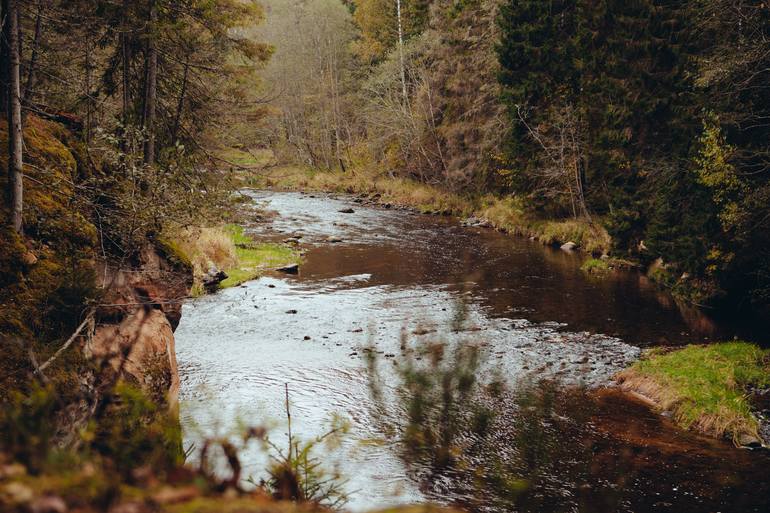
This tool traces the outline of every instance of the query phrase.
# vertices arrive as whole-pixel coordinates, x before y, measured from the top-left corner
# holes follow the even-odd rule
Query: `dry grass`
[[[204,274],[214,265],[219,269],[226,269],[234,267],[238,264],[235,244],[227,232],[219,227],[210,227],[206,228],[186,228],[180,231],[173,239],[179,248],[189,259],[192,264],[195,275],[200,276]]]
[[[193,295],[203,294],[202,278],[212,266],[225,272],[229,277],[220,283],[220,289],[235,286],[258,277],[267,269],[300,262],[300,256],[296,250],[279,244],[264,243],[256,244],[244,231],[242,227],[235,225],[226,225],[217,227],[195,228],[185,228],[172,236],[166,235],[166,239],[192,264],[194,277]]]
[[[346,173],[334,172],[322,172],[300,168],[284,167],[273,171],[269,177],[259,177],[249,182],[251,186],[293,190],[313,190],[354,194],[380,195],[377,201],[412,208],[427,213],[446,213],[461,217],[474,216],[488,221],[495,228],[508,233],[534,238],[544,244],[554,245],[572,241],[583,251],[595,254],[608,253],[611,242],[609,234],[599,224],[580,219],[574,220],[544,220],[536,219],[526,212],[525,206],[519,198],[508,197],[500,198],[492,195],[478,196],[466,196],[453,193],[437,187],[402,178],[391,177],[386,174],[369,171],[359,171]]]
[[[764,350],[750,343],[735,341],[704,346],[690,346],[670,352],[652,351],[644,358],[615,377],[624,390],[638,393],[652,400],[660,410],[671,412],[674,419],[682,427],[717,437],[728,437],[737,443],[743,436],[759,440],[758,424],[745,393],[748,386],[770,387],[770,351]]]

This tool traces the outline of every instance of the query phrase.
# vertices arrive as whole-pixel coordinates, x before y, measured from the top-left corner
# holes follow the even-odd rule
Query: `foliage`
[[[649,261],[659,256],[706,284],[704,291],[711,301],[748,294],[759,310],[766,291],[767,260],[757,244],[765,243],[766,212],[751,196],[765,196],[768,182],[766,123],[752,123],[767,109],[758,105],[756,95],[767,88],[755,83],[760,63],[767,61],[766,42],[752,44],[747,41],[765,41],[767,11],[756,2],[736,5],[716,0],[697,2],[646,0],[631,2],[589,2],[578,0],[543,2],[511,0],[502,4],[498,19],[501,35],[497,51],[501,69],[499,75],[511,130],[506,141],[507,179],[512,191],[527,196],[529,205],[550,216],[597,214],[612,237],[615,251]],[[723,37],[733,31],[727,27],[740,27],[740,37]],[[570,112],[575,121],[565,126],[565,112]],[[585,204],[584,213],[574,204]],[[758,278],[750,285],[748,276]]]
[[[307,502],[335,509],[343,508],[348,499],[343,487],[344,482],[338,471],[329,471],[328,467],[317,454],[319,449],[323,447],[328,451],[338,448],[349,428],[348,423],[335,415],[328,431],[312,440],[304,442],[291,434],[291,414],[287,384],[286,401],[286,408],[288,423],[288,445],[285,451],[267,439],[267,445],[272,449],[271,462],[267,470],[270,479],[260,485],[268,490],[275,499]]]
[[[670,410],[679,424],[688,429],[694,429],[717,436],[727,436],[736,441],[744,434],[757,438],[758,425],[746,396],[748,387],[770,387],[770,352],[747,342],[735,341],[702,346],[690,346],[669,352],[664,351],[652,352],[629,369],[620,373],[619,379],[625,387],[639,391],[655,400],[663,410]]]

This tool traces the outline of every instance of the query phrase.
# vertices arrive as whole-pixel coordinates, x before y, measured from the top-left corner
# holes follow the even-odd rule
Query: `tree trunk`
[[[172,144],[176,145],[183,112],[187,88],[189,71],[189,56],[185,63],[184,68],[183,77],[179,99],[175,116],[172,134]]]
[[[29,66],[28,68],[26,82],[22,94],[22,103],[25,105],[29,105],[30,100],[29,99],[34,87],[35,74],[38,56],[39,45],[42,29],[42,22],[43,4],[42,0],[38,0],[34,35],[32,46]]]
[[[120,40],[122,64],[122,121],[123,125],[122,129],[121,148],[123,152],[126,152],[128,146],[127,141],[129,134],[129,121],[130,99],[129,83],[130,79],[130,60],[128,40],[128,32],[129,28],[128,23],[129,0],[123,0],[122,12],[123,18],[123,22],[121,26]]]
[[[22,233],[23,193],[23,143],[21,114],[20,71],[18,5],[17,0],[7,0],[3,14],[7,18],[3,28],[7,29],[3,36],[8,48],[8,60],[4,63],[7,67],[8,87],[7,109],[9,153],[8,167],[9,179],[9,192],[11,212],[10,221],[12,228],[18,233]]]
[[[0,19],[2,22],[1,33],[2,31],[2,40],[0,43],[0,104],[4,110],[7,110],[9,86],[9,78],[8,74],[9,66],[8,64],[9,60],[8,41],[5,36],[8,32],[8,25],[9,21],[7,16],[9,0],[0,0]]]
[[[397,7],[398,39],[398,43],[400,59],[400,69],[402,92],[404,103],[408,101],[405,74],[405,67],[403,45],[402,19],[401,16],[401,0],[396,0]]]
[[[145,89],[145,101],[144,124],[145,133],[144,156],[144,164],[148,166],[153,166],[155,162],[155,129],[156,111],[157,77],[158,57],[155,38],[156,38],[157,12],[155,0],[151,0],[150,11],[149,35],[147,45],[147,58]]]

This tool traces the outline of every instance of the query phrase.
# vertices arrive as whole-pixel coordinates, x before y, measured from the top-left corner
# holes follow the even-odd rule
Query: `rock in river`
[[[286,265],[286,266],[278,268],[275,270],[289,274],[298,274],[299,268],[299,264],[294,264]]]
[[[570,252],[574,251],[577,247],[576,243],[569,241],[571,242],[567,242],[560,247],[561,250],[565,251]]]
[[[345,208],[338,211],[341,213],[354,213],[354,210],[351,208]]]
[[[203,286],[207,293],[212,293],[218,289],[219,283],[228,278],[228,275],[224,272],[213,266],[212,266],[204,276],[203,275],[202,282]]]

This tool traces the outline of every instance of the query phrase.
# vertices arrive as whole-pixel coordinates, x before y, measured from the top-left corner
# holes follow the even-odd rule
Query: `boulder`
[[[351,208],[343,208],[345,209],[341,209],[337,212],[344,213],[348,213],[348,214],[356,212]]]
[[[577,244],[573,242],[569,241],[560,246],[560,249],[567,252],[571,252],[575,250],[577,248]]]
[[[298,274],[299,268],[299,264],[293,263],[295,264],[291,264],[275,269],[278,271],[289,274]]]
[[[757,449],[762,447],[762,441],[755,436],[748,434],[740,434],[737,440],[739,446],[742,447],[752,449]]]
[[[221,282],[228,278],[228,276],[224,271],[220,270],[213,265],[208,271],[202,278],[202,284],[207,293],[211,293],[215,292],[218,288]]]

